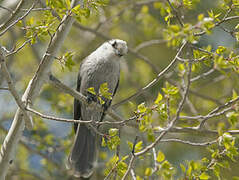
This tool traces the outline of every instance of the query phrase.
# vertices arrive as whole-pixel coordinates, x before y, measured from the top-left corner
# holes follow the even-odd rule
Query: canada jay
[[[107,83],[110,93],[115,94],[119,83],[120,71],[120,60],[122,56],[126,54],[128,50],[126,42],[122,40],[117,39],[113,39],[104,43],[92,53],[84,59],[80,67],[77,83],[77,91],[85,95],[91,101],[97,101],[97,97],[88,92],[89,87],[93,87],[96,93],[98,92],[100,87],[102,83]],[[80,124],[74,123],[74,129],[76,134],[75,137],[73,147],[68,159],[68,168],[72,169],[74,173],[74,176],[79,177],[88,178],[92,175],[94,166],[97,160],[96,154],[97,154],[96,132],[88,126],[83,124],[79,125]],[[74,119],[79,120],[87,121],[91,120],[96,121],[102,121],[104,117],[105,112],[110,105],[111,104],[111,100],[103,97],[102,99],[106,102],[102,106],[102,110],[86,105],[82,103],[76,99],[74,99]]]

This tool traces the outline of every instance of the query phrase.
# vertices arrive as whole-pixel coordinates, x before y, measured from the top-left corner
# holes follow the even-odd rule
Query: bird
[[[127,44],[125,41],[118,39],[112,39],[105,42],[100,46],[93,52],[82,61],[79,71],[77,81],[77,85],[76,90],[86,96],[89,103],[93,101],[97,102],[97,96],[89,92],[89,88],[93,87],[95,92],[98,92],[102,84],[107,83],[108,88],[110,93],[114,96],[117,90],[119,84],[120,74],[120,60],[123,56],[127,54],[128,50]],[[74,123],[74,128],[75,136],[72,148],[70,154],[68,158],[67,167],[72,170],[75,177],[81,177],[82,179],[91,177],[94,171],[97,161],[97,134],[95,130],[85,124]],[[74,110],[73,115],[75,120],[90,121],[90,120],[100,122],[98,121],[102,121],[108,108],[110,107],[112,99],[102,97],[104,103],[101,107],[100,110],[93,106],[89,106],[83,103],[76,99],[74,99]]]

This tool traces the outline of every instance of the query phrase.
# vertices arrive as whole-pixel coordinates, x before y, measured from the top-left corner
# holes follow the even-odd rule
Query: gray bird
[[[93,87],[97,93],[102,83],[107,83],[110,92],[113,96],[116,92],[119,83],[120,71],[120,60],[122,56],[126,54],[128,50],[126,42],[122,40],[117,39],[113,39],[104,43],[92,53],[84,59],[80,67],[77,83],[77,90],[84,95],[90,100],[97,101],[97,97],[88,92],[88,88]],[[74,173],[74,176],[79,177],[88,178],[92,175],[94,167],[96,163],[97,159],[97,138],[96,133],[93,129],[86,125],[82,124],[81,125],[77,124],[74,124],[75,136],[73,147],[68,159],[68,168],[72,169]],[[101,110],[95,109],[97,108],[87,106],[76,99],[74,99],[74,119],[79,120],[87,121],[91,120],[96,121],[102,121],[105,115],[105,112],[110,105],[112,100],[106,98],[102,98],[105,102]]]

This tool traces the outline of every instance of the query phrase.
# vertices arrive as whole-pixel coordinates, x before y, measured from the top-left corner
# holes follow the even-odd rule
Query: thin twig
[[[239,19],[239,16],[235,16],[227,17],[231,11],[231,9],[229,9],[226,13],[222,20],[216,23],[215,22],[215,26],[217,26],[221,25],[221,24],[226,22],[229,21],[237,19]],[[201,36],[205,34],[206,32],[207,31],[202,31],[198,33],[193,34],[196,36]]]
[[[178,12],[173,6],[170,1],[171,0],[167,0],[167,1],[169,5],[173,11],[176,17],[176,18],[181,26],[182,28],[184,25],[184,24],[181,18],[180,17],[179,13]]]
[[[42,118],[49,119],[49,120],[53,120],[63,122],[79,123],[80,124],[88,124],[93,122],[92,120],[88,121],[78,120],[63,118],[60,118],[56,117],[43,114],[29,107],[27,107],[26,110]]]
[[[27,143],[30,141],[26,141],[24,138],[20,140],[20,144],[25,148],[32,153],[33,153],[37,154],[41,156],[45,159],[50,163],[58,168],[60,168],[60,164],[59,164],[53,160],[47,155],[46,154],[41,152],[41,151],[34,148]],[[6,133],[8,132],[7,128],[6,130],[2,125],[0,125],[0,129]]]
[[[207,142],[198,143],[185,140],[177,139],[163,139],[159,142],[173,142],[185,144],[193,146],[209,146],[213,144],[217,143],[217,140],[215,140]]]
[[[0,33],[0,37],[5,34],[8,30],[16,24],[27,16],[35,6],[36,4],[36,3],[35,1],[32,5],[24,15],[20,17],[12,23],[7,27]]]
[[[125,180],[127,177],[133,165],[134,159],[135,161],[135,156],[132,154],[128,167],[124,175],[121,180]]]
[[[118,160],[108,174],[104,179],[104,180],[108,180],[111,176],[112,174],[116,169],[118,165],[118,161],[119,162]]]
[[[0,59],[1,69],[4,76],[5,77],[8,84],[9,90],[14,98],[17,104],[21,110],[25,118],[25,121],[27,128],[32,129],[33,127],[33,122],[31,118],[29,116],[25,110],[25,104],[21,99],[18,94],[14,86],[14,83],[8,70],[7,67],[5,59],[5,53],[1,47],[0,48]]]
[[[137,52],[141,49],[142,49],[149,46],[157,44],[162,44],[167,42],[167,40],[153,39],[154,40],[145,41],[134,48],[134,51]]]
[[[202,128],[207,120],[212,117],[216,117],[216,116],[219,116],[223,114],[224,114],[232,109],[232,107],[226,108],[226,107],[230,106],[238,101],[239,101],[239,97],[236,98],[234,99],[229,101],[229,102],[226,103],[226,104],[219,106],[209,113],[206,117],[204,117],[204,119],[201,122],[199,126],[199,128]],[[219,112],[221,109],[224,109],[224,110],[221,111],[221,112]],[[225,110],[224,108],[226,108]]]
[[[20,8],[24,6],[24,3],[25,5],[27,1],[25,0],[20,0],[16,7],[14,11],[10,9],[8,10],[11,12],[11,16],[7,18],[7,19],[4,23],[0,25],[0,31],[4,30],[7,26],[9,26],[14,19],[17,19],[15,18],[19,15],[20,9]]]
[[[190,81],[193,82],[198,80],[202,78],[204,78],[209,75],[215,71],[214,67],[213,69],[211,69],[208,71],[197,76],[193,78],[192,77]]]
[[[45,8],[35,8],[31,10],[33,11],[45,11],[52,10],[52,9],[47,7]],[[28,9],[19,9],[22,11],[28,11]]]
[[[188,67],[189,65],[189,69],[187,75],[187,85],[184,91],[183,97],[182,97],[181,101],[180,101],[177,109],[175,118],[169,123],[167,128],[161,132],[159,136],[158,136],[154,142],[144,148],[144,149],[137,153],[135,153],[135,156],[139,156],[144,154],[148,152],[151,149],[155,147],[158,143],[170,130],[175,124],[179,118],[180,112],[181,112],[185,101],[189,91],[190,84],[190,80],[191,74],[192,65],[189,61]]]
[[[19,141],[22,136],[23,131],[25,127],[25,124],[22,118],[21,108],[18,108],[15,114],[13,122],[8,133],[3,142],[1,147],[0,160],[0,179],[4,179],[7,173],[11,163],[15,156],[17,146]],[[23,101],[29,102],[33,104],[35,99],[39,93],[43,85],[46,81],[49,74],[51,70],[51,66],[53,62],[53,58],[44,55],[38,67],[38,68],[33,77],[29,83],[22,97]],[[74,18],[67,13],[62,19],[63,23],[57,28],[53,39],[48,46],[46,52],[55,56],[56,56],[66,37],[71,28],[74,21]],[[74,7],[79,0],[71,0],[71,7]]]
[[[137,97],[156,84],[162,76],[166,74],[171,67],[176,63],[177,59],[178,55],[179,56],[186,44],[186,42],[184,42],[182,46],[179,49],[177,53],[174,58],[166,68],[158,74],[156,78],[149,83],[144,87],[134,94],[127,98],[113,105],[112,108],[114,109],[123,104],[127,102],[133,98]]]
[[[12,52],[9,53],[5,56],[7,57],[17,53],[22,49],[26,46],[25,45],[31,42],[31,39],[30,39],[26,41],[21,45],[21,46]]]

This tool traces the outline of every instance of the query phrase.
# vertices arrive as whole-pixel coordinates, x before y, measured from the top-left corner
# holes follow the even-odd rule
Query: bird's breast
[[[92,87],[94,87],[95,91],[98,92],[100,85],[104,83],[107,83],[108,87],[110,92],[113,93],[119,79],[120,73],[120,66],[119,61],[113,60],[103,59],[99,59],[95,61],[90,61],[85,63],[83,67],[82,65],[83,71],[84,73],[81,75],[83,82],[82,81],[83,89],[82,90],[84,91],[89,88]]]

